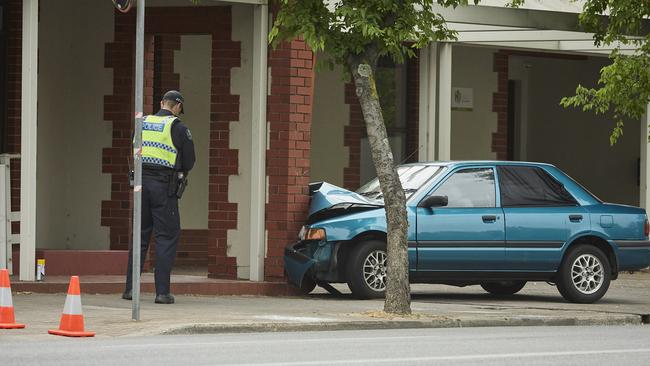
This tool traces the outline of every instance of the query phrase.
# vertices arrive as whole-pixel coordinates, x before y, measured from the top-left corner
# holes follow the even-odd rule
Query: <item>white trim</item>
[[[623,44],[619,42],[616,42],[610,45],[605,45],[598,47],[595,46],[593,40],[585,40],[581,41],[575,40],[574,41],[568,40],[558,40],[558,50],[583,51],[605,51],[609,52],[617,48],[621,50],[632,51],[636,50],[638,48],[636,46]]]
[[[453,45],[450,43],[441,43],[439,49],[439,71],[438,80],[439,84],[438,91],[438,153],[437,160],[444,161],[451,160],[451,109],[452,69],[452,49]]]
[[[250,281],[264,281],[265,237],[266,166],[267,108],[267,101],[268,67],[267,63],[269,10],[267,5],[256,5],[254,9],[253,52],[252,112],[251,155],[251,175],[250,210],[250,234],[249,238],[250,248]]]
[[[500,26],[527,28],[548,29],[570,31],[574,31],[579,29],[579,14],[550,11],[545,11],[526,9],[520,9],[500,7],[474,6],[445,7],[438,5],[434,5],[433,11],[442,15],[447,22]]]
[[[519,42],[542,41],[585,41],[590,42],[593,48],[593,33],[573,32],[548,30],[528,29],[530,30],[488,31],[459,32],[457,41],[462,42]]]
[[[428,83],[429,65],[429,60],[428,51],[430,46],[426,46],[420,49],[420,54],[418,58],[419,64],[419,83],[418,134],[418,162],[426,161],[427,151],[428,147],[427,144],[428,122],[427,120],[429,107],[428,100],[430,91]]]
[[[641,129],[640,144],[640,206],[648,210],[648,203],[650,203],[650,190],[648,190],[648,180],[650,169],[650,152],[648,138],[650,131],[649,124],[650,126],[650,104],[647,105],[645,115],[642,117],[640,125]]]
[[[8,218],[8,213],[6,208],[10,206],[10,194],[7,186],[9,183],[9,170],[7,165],[0,164],[0,269],[8,269],[10,274],[11,274],[12,245],[6,233],[11,230],[11,224]],[[0,300],[0,306],[2,306],[2,302]]]
[[[428,75],[429,95],[427,102],[429,106],[427,117],[428,124],[428,132],[426,137],[426,141],[428,148],[426,157],[427,161],[436,161],[437,134],[436,130],[438,105],[437,104],[437,98],[438,92],[437,88],[438,78],[438,43],[432,43],[429,49],[429,71]]]
[[[20,281],[35,281],[35,273],[36,193],[37,134],[37,130],[38,45],[38,16],[39,0],[23,0],[23,27],[22,50],[22,61],[21,136],[21,189],[20,253]]]
[[[458,44],[470,45],[482,47],[525,50],[536,52],[546,52],[564,54],[572,54],[594,56],[604,57],[609,56],[613,48],[606,47],[589,49],[584,49],[582,45],[577,44],[575,49],[571,45],[571,41],[532,41],[528,42],[458,42]],[[623,48],[619,53],[626,55],[632,55],[636,52],[631,49],[627,49]],[[569,42],[568,44],[563,42]],[[578,42],[582,41],[574,41]]]

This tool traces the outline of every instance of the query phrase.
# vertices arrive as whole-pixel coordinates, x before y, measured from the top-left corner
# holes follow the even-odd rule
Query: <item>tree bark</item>
[[[387,223],[387,274],[386,297],[384,307],[384,312],[396,314],[410,314],[410,292],[408,262],[407,230],[408,226],[405,194],[397,173],[385,126],[374,77],[374,66],[352,58],[348,61],[356,88],[356,93],[361,105],[372,155],[384,200]]]

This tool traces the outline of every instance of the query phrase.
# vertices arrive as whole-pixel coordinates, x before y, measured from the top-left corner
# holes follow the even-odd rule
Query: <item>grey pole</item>
[[[134,189],[132,259],[132,319],[136,321],[140,321],[140,285],[141,235],[141,218],[142,184],[142,132],[143,110],[144,56],[144,38],[145,0],[137,0],[137,7],[136,48],[136,57],[135,62],[136,68],[135,73],[136,77],[135,84],[135,111],[134,154]]]

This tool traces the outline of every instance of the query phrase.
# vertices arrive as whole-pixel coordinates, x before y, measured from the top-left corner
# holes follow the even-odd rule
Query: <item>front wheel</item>
[[[525,285],[527,281],[502,281],[498,282],[490,282],[482,283],[481,286],[483,289],[491,294],[499,296],[505,296],[512,295],[520,291]]]
[[[359,243],[350,253],[350,255],[347,259],[346,276],[348,285],[354,297],[362,299],[377,298],[384,297],[386,288],[387,270],[387,259],[386,242],[374,240]]]
[[[299,288],[299,293],[302,295],[306,295],[310,293],[314,290],[316,286],[316,282],[310,277],[308,276],[304,276],[301,282],[301,286]]]
[[[579,245],[569,250],[562,263],[559,270],[557,283],[557,287],[561,295],[568,301],[578,303],[592,303],[597,301],[604,296],[608,289],[611,281],[611,267],[607,256],[599,249],[593,246],[587,245]]]

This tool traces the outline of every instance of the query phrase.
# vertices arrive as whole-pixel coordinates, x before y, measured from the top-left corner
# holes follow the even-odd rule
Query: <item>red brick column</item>
[[[497,73],[497,91],[493,95],[493,107],[492,111],[497,113],[497,131],[492,134],[492,151],[497,153],[497,160],[508,160],[508,70],[508,63],[509,53],[500,51],[494,54],[494,67],[493,71]]]
[[[23,5],[22,0],[8,1],[6,9],[8,22],[7,26],[8,32],[7,55],[7,111],[6,144],[8,153],[20,153],[21,145],[21,105],[22,69],[22,11]],[[20,159],[12,159],[10,175],[11,195],[12,202],[11,207],[12,211],[20,211]],[[15,234],[19,233],[19,221],[12,225],[12,230]]]
[[[236,278],[237,271],[236,258],[228,256],[227,231],[237,228],[238,207],[236,203],[229,202],[228,197],[229,175],[238,175],[238,151],[230,148],[230,122],[239,120],[239,96],[230,94],[231,76],[231,68],[240,66],[241,59],[241,44],[231,40],[231,23],[230,8],[228,8],[228,16],[222,29],[212,34],[212,82],[209,171],[208,264],[209,277]]]
[[[351,190],[356,190],[360,186],[361,140],[366,134],[362,110],[356,95],[355,87],[353,83],[347,83],[345,87],[345,103],[349,105],[350,117],[348,125],[344,127],[344,146],[348,147],[349,153],[349,161],[348,166],[344,168],[344,173],[343,184],[344,188]]]
[[[134,116],[134,61],[135,47],[134,43],[135,27],[135,13],[121,14],[116,12],[115,19],[115,41],[106,45],[105,50],[105,67],[113,69],[113,94],[104,97],[104,120],[112,123],[113,130],[112,143],[111,147],[102,149],[102,173],[111,174],[111,199],[102,201],[102,214],[101,225],[110,227],[110,249],[127,249],[131,238],[132,213],[132,196],[128,180],[129,163],[132,145],[131,138],[133,130]],[[153,89],[153,67],[154,45],[152,36],[147,36],[145,40],[145,65],[144,114],[152,113]]]
[[[158,110],[158,103],[166,91],[171,90],[178,90],[180,87],[180,75],[174,72],[174,52],[181,49],[181,42],[180,35],[156,35],[154,43],[155,44],[154,59],[154,73],[153,96],[154,110]]]
[[[310,160],[310,150],[314,69],[314,56],[303,40],[295,40],[283,44],[269,53],[269,66],[271,70],[271,94],[268,98],[268,119],[270,123],[270,145],[267,154],[267,173],[269,181],[269,194],[266,209],[266,225],[268,232],[267,256],[265,262],[265,279],[283,277],[284,265],[283,261],[284,249],[287,244],[296,240],[296,236],[305,220],[309,202],[308,191]]]

